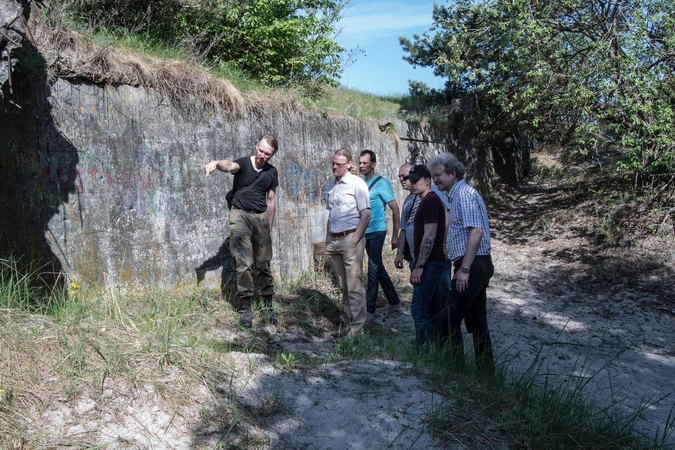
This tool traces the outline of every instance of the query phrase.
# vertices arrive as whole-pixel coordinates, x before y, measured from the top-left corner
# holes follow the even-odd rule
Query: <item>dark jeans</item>
[[[378,285],[382,286],[382,289],[390,305],[395,305],[400,303],[400,299],[393,283],[385,268],[382,258],[382,253],[386,235],[386,231],[366,233],[366,251],[368,255],[368,281],[366,295],[367,311],[372,314],[375,313],[378,291]]]
[[[431,261],[426,263],[422,276],[420,284],[413,287],[413,297],[411,305],[411,314],[414,322],[418,344],[423,345],[438,340],[440,332],[440,320],[443,309],[443,303],[448,294],[449,287],[447,284],[450,263],[446,261]]]
[[[455,280],[452,280],[451,287],[442,316],[442,323],[444,338],[449,336],[453,351],[458,358],[463,359],[464,353],[461,323],[464,319],[467,331],[473,334],[474,349],[477,365],[490,371],[494,370],[494,361],[489,330],[487,325],[486,292],[490,280],[494,273],[494,267],[490,255],[476,256],[470,269],[467,289],[462,292],[456,291]],[[462,257],[454,265],[454,273],[461,269]]]

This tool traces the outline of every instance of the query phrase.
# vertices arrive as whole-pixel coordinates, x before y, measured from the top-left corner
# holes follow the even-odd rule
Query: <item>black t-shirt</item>
[[[445,208],[442,201],[435,192],[430,191],[420,202],[414,218],[414,251],[415,259],[419,259],[419,250],[421,247],[424,234],[424,225],[428,223],[437,223],[437,229],[431,253],[426,261],[445,261],[446,258],[444,248],[445,218]]]
[[[244,210],[260,213],[267,211],[267,192],[278,186],[278,174],[277,170],[273,165],[266,163],[260,172],[255,170],[250,157],[244,157],[233,161],[239,165],[239,169],[234,175],[233,183],[235,191],[234,197],[232,203],[233,207]],[[259,177],[264,177],[251,188],[244,192],[237,192],[245,187],[250,185]]]

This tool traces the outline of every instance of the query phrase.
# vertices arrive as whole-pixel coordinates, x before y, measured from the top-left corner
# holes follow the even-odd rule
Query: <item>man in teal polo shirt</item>
[[[381,176],[375,173],[376,159],[375,153],[370,150],[364,150],[360,153],[359,166],[360,172],[364,177],[369,189],[371,217],[368,227],[365,232],[366,242],[366,251],[368,255],[368,281],[366,293],[367,316],[369,320],[373,320],[376,307],[378,292],[378,286],[382,286],[383,291],[388,302],[388,309],[394,311],[400,311],[400,298],[382,260],[382,252],[387,232],[386,209],[387,205],[392,211],[393,230],[391,241],[391,248],[396,249],[400,243],[398,233],[400,216],[398,204],[389,181]]]

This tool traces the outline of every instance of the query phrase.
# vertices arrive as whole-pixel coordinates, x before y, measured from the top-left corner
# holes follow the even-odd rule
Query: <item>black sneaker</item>
[[[200,268],[196,268],[195,270],[198,284],[199,283],[205,280],[206,269]]]
[[[249,309],[243,311],[240,315],[240,317],[239,321],[241,325],[245,327],[250,328],[252,327],[252,311]]]
[[[278,321],[278,320],[274,311],[272,310],[271,310],[266,320],[269,323],[273,325],[277,325]]]

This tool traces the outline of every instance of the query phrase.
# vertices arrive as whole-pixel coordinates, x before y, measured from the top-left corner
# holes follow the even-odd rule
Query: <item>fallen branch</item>
[[[659,226],[658,231],[660,231],[663,226],[671,213],[674,211],[675,211],[675,207],[671,208],[666,212],[666,213],[660,225]]]

